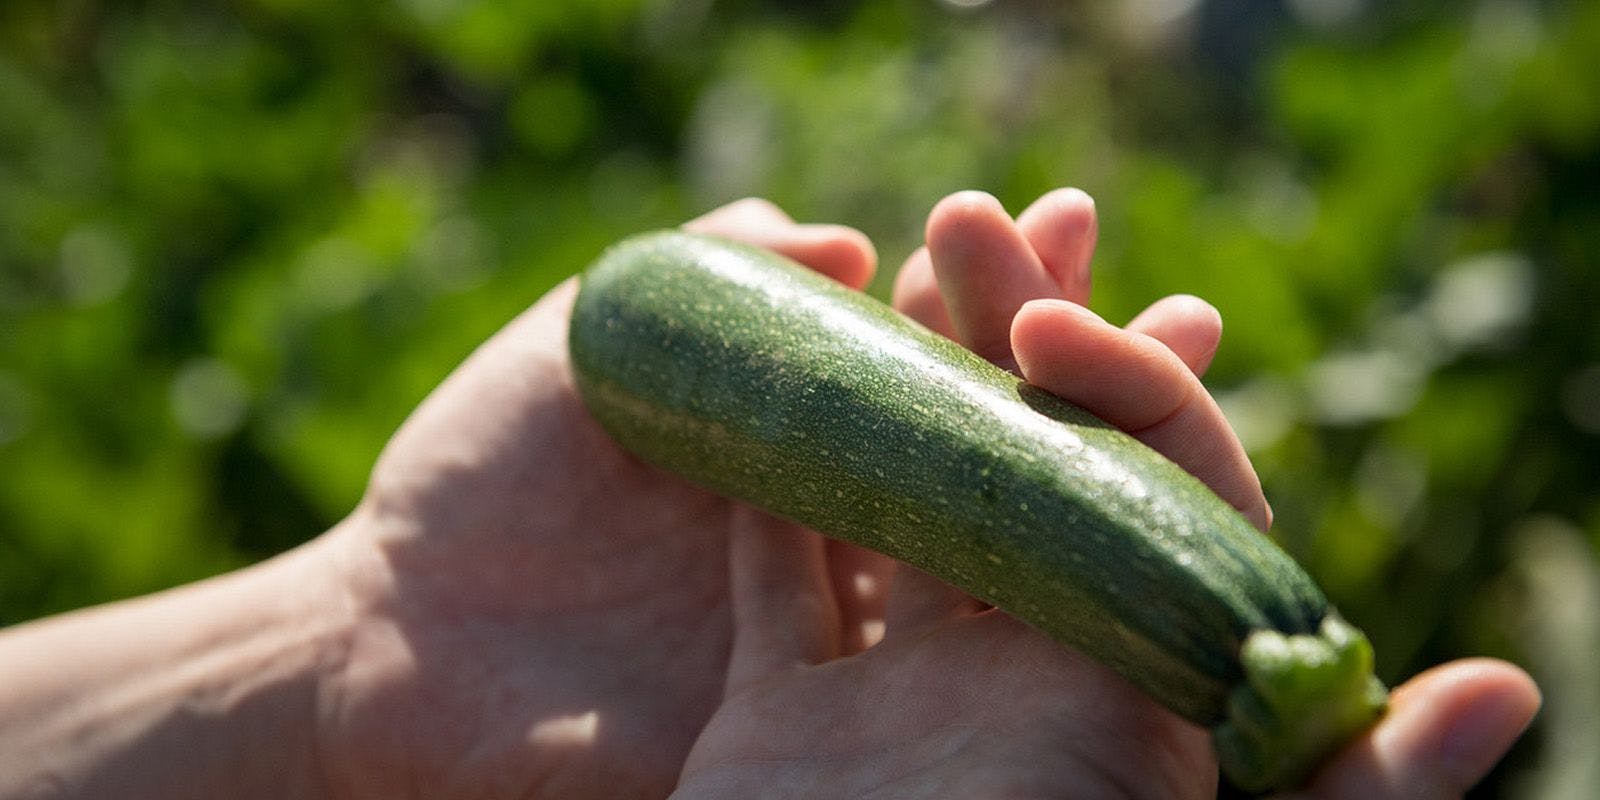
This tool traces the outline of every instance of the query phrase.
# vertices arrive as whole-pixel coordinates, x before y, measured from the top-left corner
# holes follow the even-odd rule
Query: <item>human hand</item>
[[[0,793],[7,796],[246,797],[657,797],[682,784],[684,795],[917,796],[969,787],[984,795],[1205,794],[1216,779],[1204,733],[1161,710],[1111,673],[920,573],[903,568],[884,609],[890,562],[709,495],[626,455],[587,417],[572,388],[564,336],[575,287],[569,281],[491,339],[425,402],[389,444],[360,507],[330,534],[260,564],[178,589],[8,628],[0,637],[0,710],[19,724],[0,727]],[[929,246],[904,269],[896,295],[902,308],[1041,384],[1131,429],[1201,477],[1263,527],[1269,516],[1252,471],[1197,377],[1217,344],[1215,312],[1192,298],[1163,300],[1123,331],[1081,311],[1094,217],[1085,197],[1069,192],[1048,195],[1014,223],[985,195],[956,195],[929,220]],[[1445,797],[1474,781],[1512,741],[1538,705],[1537,691],[1519,670],[1494,661],[1467,661],[1438,668],[1396,690],[1391,715],[1327,765],[1310,789],[1318,797]],[[854,286],[866,281],[875,257],[862,235],[838,226],[798,226],[769,204],[749,200],[714,212],[690,226],[775,249]],[[887,612],[887,639],[872,647],[871,626]]]
[[[736,510],[734,541],[734,672],[723,703],[689,758],[679,791],[682,797],[949,796],[1062,797],[1211,797],[1218,777],[1206,732],[1157,706],[1114,673],[927,576],[904,567],[894,578],[884,641],[854,656],[835,658],[816,646],[832,625],[813,534],[750,510]],[[1044,196],[1014,221],[989,196],[963,192],[940,203],[929,219],[926,247],[911,257],[898,278],[894,300],[901,309],[997,363],[1117,424],[1195,474],[1264,530],[1272,518],[1254,471],[1213,399],[1199,382],[1220,340],[1220,317],[1195,297],[1167,297],[1120,330],[1085,311],[1095,227],[1092,202],[1070,189]],[[1478,660],[1443,666],[1399,688],[1387,718],[1332,761],[1307,789],[1311,797],[1457,797],[1498,759],[1537,708],[1537,692],[1524,674],[1504,663]]]
[[[688,749],[722,697],[733,630],[728,545],[734,505],[642,463],[617,447],[584,410],[573,388],[565,335],[576,283],[568,280],[487,342],[421,405],[385,449],[358,512],[330,536],[344,555],[354,630],[343,667],[323,692],[322,750],[337,794],[353,797],[428,796],[659,797],[671,792]],[[718,210],[686,226],[768,247],[859,288],[876,265],[871,245],[860,233],[839,226],[798,225],[770,204],[750,199]],[[870,576],[887,573],[887,559],[834,543],[821,548],[818,576],[840,576],[832,654],[863,648],[860,620],[881,616],[882,593]]]

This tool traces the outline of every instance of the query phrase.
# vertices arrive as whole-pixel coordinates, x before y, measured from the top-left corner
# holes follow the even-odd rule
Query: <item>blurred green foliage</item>
[[[1221,308],[1228,330],[1209,380],[1247,443],[1278,513],[1276,533],[1374,640],[1388,680],[1467,653],[1506,656],[1534,670],[1548,696],[1538,729],[1480,792],[1485,796],[1586,797],[1600,781],[1600,674],[1600,317],[1600,4],[1579,2],[1426,2],[1175,0],[1075,5],[1023,0],[844,0],[796,4],[743,0],[486,0],[150,2],[11,0],[0,6],[0,624],[157,589],[263,558],[317,534],[353,507],[375,455],[406,413],[476,344],[620,235],[677,222],[741,195],[765,195],[803,219],[851,222],[874,237],[884,261],[876,292],[917,241],[926,210],[946,192],[983,187],[1017,211],[1048,188],[1077,184],[1098,198],[1102,222],[1095,305],[1119,321],[1166,293],[1198,293]]]

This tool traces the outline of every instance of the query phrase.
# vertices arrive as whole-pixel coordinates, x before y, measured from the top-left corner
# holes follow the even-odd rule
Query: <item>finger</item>
[[[934,273],[959,341],[984,358],[1008,368],[1014,366],[1009,333],[1012,317],[1025,302],[1036,297],[1053,297],[1059,291],[1025,237],[995,198],[983,192],[965,191],[947,197],[932,210],[927,224],[926,239]]]
[[[811,531],[740,504],[732,511],[730,545],[730,580],[734,633],[725,691],[729,696],[775,673],[798,666],[817,663],[838,655],[841,623],[829,580],[825,539]]]
[[[902,636],[952,618],[977,612],[987,608],[986,604],[930,574],[910,565],[901,563],[897,566],[890,589],[886,614],[886,638]]]
[[[1392,693],[1389,713],[1372,731],[1340,753],[1317,774],[1304,796],[1329,800],[1368,800],[1458,798],[1488,773],[1526,728],[1541,704],[1539,690],[1526,673],[1507,663],[1489,659],[1470,659],[1439,666],[1416,677]]]
[[[1196,376],[1203,376],[1216,353],[1220,340],[1222,328],[1221,316],[1215,308],[1205,301],[1191,295],[1174,295],[1159,300],[1129,322],[1125,329],[1147,335],[1161,342],[1174,352]]]
[[[1097,217],[1094,202],[1089,195],[1075,188],[1053,190],[1042,196],[1018,216],[1017,224],[1055,284],[1060,297],[1082,304],[1088,303],[1091,285],[1090,263],[1097,239]]]
[[[932,330],[948,338],[956,339],[956,332],[939,290],[928,249],[921,246],[907,261],[897,274],[891,297],[894,307]]]
[[[772,250],[854,288],[864,287],[876,269],[876,252],[870,240],[861,232],[845,226],[828,224],[798,224],[771,202],[757,198],[746,198],[716,209],[685,224],[684,229],[693,232],[720,236]]]
[[[1028,303],[1017,316],[1012,329],[1013,345],[1021,372],[1027,380],[1082,407],[1144,442],[1200,479],[1262,530],[1270,528],[1271,516],[1255,472],[1220,408],[1188,366],[1170,348],[1150,336],[1112,326],[1084,307],[1064,300],[1039,300]]]
[[[683,227],[692,231],[725,235],[733,231],[766,229],[794,224],[793,219],[778,206],[767,200],[756,197],[747,197],[719,207],[685,223]]]
[[[1081,297],[1087,294],[1088,256],[1093,247],[1094,207],[1081,192],[1055,192],[1040,199],[1027,212],[1027,228],[1013,222],[995,198],[980,192],[962,192],[944,199],[930,215],[927,231],[928,246],[916,251],[897,276],[894,297],[896,307],[934,330],[959,341],[990,360],[1012,367],[1009,332],[1012,315],[1028,300],[1069,291]],[[914,630],[923,625],[987,608],[982,602],[920,570],[902,564],[892,586],[886,620],[888,631]],[[1034,251],[1041,247],[1047,249],[1048,267]]]
[[[840,655],[849,655],[860,652],[874,645],[883,638],[889,589],[896,563],[892,558],[852,544],[836,540],[827,540],[826,549],[833,594],[838,604],[840,621]]]

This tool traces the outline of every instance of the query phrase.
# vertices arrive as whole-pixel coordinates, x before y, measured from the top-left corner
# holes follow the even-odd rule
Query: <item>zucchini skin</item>
[[[645,461],[819,531],[896,557],[950,582],[1112,667],[1179,715],[1209,728],[1224,725],[1250,686],[1240,656],[1247,640],[1260,631],[1297,639],[1318,637],[1332,610],[1321,591],[1293,560],[1194,477],[1129,435],[982,359],[871,298],[764,250],[703,236],[667,230],[617,243],[583,274],[568,334],[576,385],[589,411],[618,442]]]

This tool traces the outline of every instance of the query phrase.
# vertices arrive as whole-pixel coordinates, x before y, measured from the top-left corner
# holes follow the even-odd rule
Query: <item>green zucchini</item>
[[[576,384],[589,411],[620,444],[646,461],[826,534],[894,556],[932,573],[1114,668],[1172,711],[1211,729],[1221,765],[1233,784],[1254,791],[1292,785],[1381,713],[1387,692],[1373,675],[1372,651],[1364,635],[1340,619],[1316,585],[1292,559],[1195,478],[1133,438],[1061,399],[989,363],[884,305],[770,252],[710,237],[666,230],[616,244],[582,275],[568,335]]]

